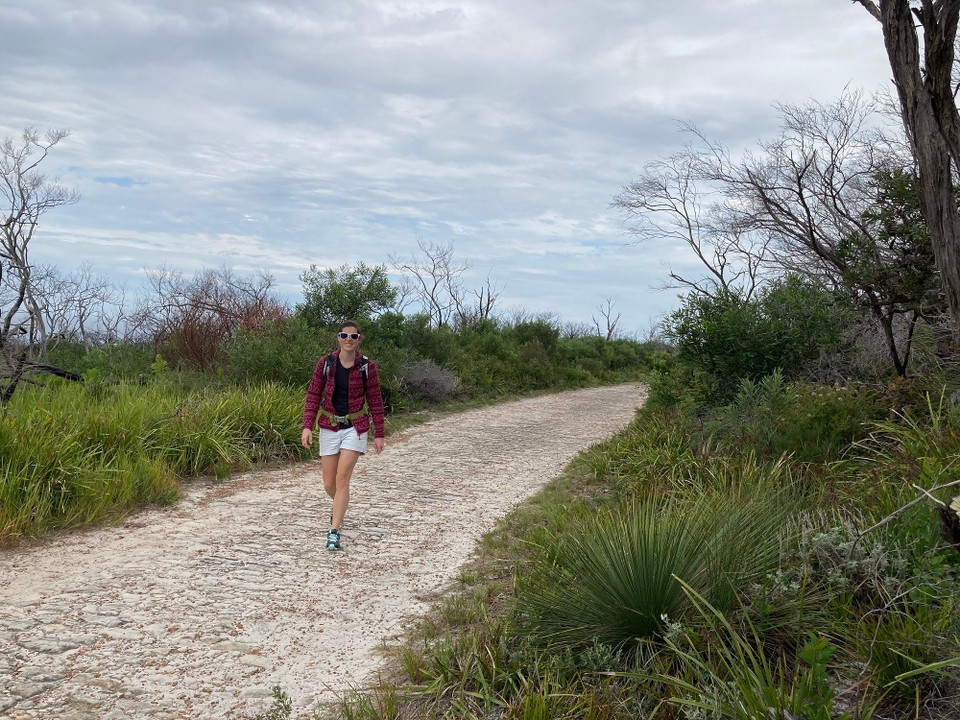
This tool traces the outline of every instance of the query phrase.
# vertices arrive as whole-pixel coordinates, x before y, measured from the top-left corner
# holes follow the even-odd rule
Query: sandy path
[[[645,397],[642,386],[630,385],[568,392],[479,409],[416,427],[388,439],[385,453],[362,458],[353,477],[351,505],[344,528],[344,553],[327,553],[323,546],[329,502],[322,491],[317,461],[269,472],[252,472],[221,483],[193,482],[175,507],[143,512],[118,526],[60,536],[33,547],[0,551],[0,718],[104,720],[140,718],[247,718],[269,707],[270,688],[279,683],[294,699],[298,712],[368,680],[379,666],[378,646],[401,633],[404,619],[425,609],[430,597],[444,589],[471,553],[477,539],[516,504],[557,474],[579,452],[625,426]]]

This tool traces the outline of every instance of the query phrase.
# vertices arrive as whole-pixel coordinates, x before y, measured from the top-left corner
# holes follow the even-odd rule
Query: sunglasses
[[[348,338],[355,341],[359,339],[361,334],[357,333],[338,332],[338,336],[341,340],[345,340]]]

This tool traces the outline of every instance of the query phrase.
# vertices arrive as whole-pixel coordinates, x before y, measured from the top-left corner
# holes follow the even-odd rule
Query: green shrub
[[[758,381],[743,379],[731,403],[710,413],[704,430],[728,448],[744,447],[764,457],[777,457],[787,452],[802,461],[821,462],[836,458],[854,442],[867,435],[872,424],[883,418],[887,411],[876,392],[866,386],[833,387],[796,383],[786,383],[782,373],[778,369]]]
[[[279,322],[268,323],[259,331],[242,330],[225,342],[222,348],[226,361],[226,373],[229,378],[235,381],[251,383],[274,382],[296,385],[305,389],[320,357],[335,348],[335,340],[327,334],[313,328],[302,318],[298,316]]]
[[[540,319],[536,320],[519,322],[511,329],[519,347],[535,344],[540,347],[547,358],[551,357],[556,349],[560,334],[560,328],[548,320]]]
[[[847,351],[851,350],[848,330],[856,321],[858,315],[847,299],[838,293],[829,290],[804,277],[792,274],[779,279],[761,292],[759,302],[764,316],[773,327],[778,344],[776,351],[776,364],[790,380],[804,375],[808,366],[824,353]]]
[[[97,371],[99,380],[110,382],[125,381],[136,381],[151,374],[151,365],[156,357],[153,348],[147,345],[132,343],[112,343],[90,348],[79,342],[60,342],[46,353],[42,362],[82,375]]]
[[[679,360],[675,353],[659,352],[652,357],[650,369],[646,374],[646,381],[649,388],[647,401],[645,407],[653,411],[691,415],[701,412],[707,403],[709,379],[707,373]]]
[[[780,532],[790,504],[782,493],[737,491],[705,494],[682,504],[652,501],[632,505],[622,512],[601,511],[597,516],[560,532],[545,548],[535,570],[522,580],[518,590],[517,607],[518,621],[549,645],[585,647],[598,642],[628,653],[636,652],[646,640],[663,631],[664,618],[682,619],[692,607],[677,577],[688,583],[720,607],[728,607],[740,582],[766,574],[779,556]]]
[[[729,400],[738,382],[745,378],[759,378],[772,372],[779,364],[777,345],[776,328],[764,318],[760,304],[745,298],[741,293],[729,292],[715,297],[692,295],[686,297],[681,307],[670,316],[663,330],[665,336],[676,343],[678,363],[703,374],[704,401],[714,405]]]
[[[681,307],[663,322],[663,335],[676,344],[676,358],[683,368],[675,377],[695,381],[703,402],[709,405],[723,404],[731,400],[740,382],[745,379],[758,380],[779,368],[788,380],[801,376],[806,366],[818,358],[821,352],[834,348],[843,342],[843,329],[852,321],[844,303],[833,294],[806,281],[790,276],[764,290],[757,298],[749,298],[739,291],[726,291],[714,296],[691,294],[684,298]]]
[[[428,315],[421,314],[408,318],[404,324],[403,343],[404,348],[431,360],[444,367],[452,367],[451,363],[456,353],[458,338],[455,332],[447,326],[436,328],[430,327],[430,319]]]
[[[792,575],[794,586],[801,582],[822,588],[830,598],[842,605],[869,609],[877,606],[898,593],[910,576],[910,560],[903,548],[881,534],[861,536],[861,523],[855,523],[852,517],[833,512],[807,515],[801,526],[795,556],[784,558],[780,572],[781,582]],[[791,583],[786,582],[783,587],[784,592],[790,593]]]
[[[584,370],[598,378],[616,377],[618,373],[645,370],[652,364],[655,353],[649,346],[628,340],[606,340],[597,336],[589,337],[567,338],[559,340],[558,346],[561,362]]]

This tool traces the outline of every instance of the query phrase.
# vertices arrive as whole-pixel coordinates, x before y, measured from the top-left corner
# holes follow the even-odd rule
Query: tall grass
[[[871,433],[853,446],[842,468],[847,501],[867,509],[877,521],[895,511],[906,502],[920,494],[919,488],[935,492],[943,501],[960,492],[960,487],[955,486],[949,491],[937,489],[960,478],[960,408],[950,408],[942,394],[937,399],[927,396],[923,414],[898,413],[891,419],[875,423]],[[930,516],[922,506],[907,515],[902,522]]]
[[[86,525],[144,504],[170,502],[178,497],[179,478],[247,469],[256,462],[299,456],[301,391],[268,384],[254,388],[192,393],[171,385],[85,385],[22,389],[0,417],[0,542],[40,534],[51,529]]]
[[[768,650],[756,628],[749,624],[743,631],[736,628],[723,613],[687,584],[678,580],[701,622],[698,632],[676,624],[665,637],[665,647],[674,660],[669,672],[662,672],[654,678],[673,690],[666,704],[684,708],[686,717],[707,717],[719,720],[753,720],[760,718],[831,720],[838,716],[834,707],[836,692],[830,681],[829,666],[837,649],[824,638],[810,634],[795,660]],[[857,715],[860,720],[868,720],[878,703],[875,697],[862,705]],[[841,713],[839,718],[850,718],[850,713]],[[702,626],[710,629],[709,633],[703,633]]]

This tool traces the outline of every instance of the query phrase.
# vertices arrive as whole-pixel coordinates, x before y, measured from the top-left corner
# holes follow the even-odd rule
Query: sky
[[[848,86],[870,92],[890,87],[879,22],[850,0],[592,0],[334,0],[303,2],[284,0],[0,0],[0,137],[17,137],[25,126],[71,130],[44,162],[44,171],[81,192],[81,202],[46,213],[30,246],[31,262],[51,264],[66,272],[86,265],[135,296],[144,286],[145,273],[165,267],[190,276],[198,270],[227,267],[243,277],[266,270],[281,297],[294,305],[302,299],[300,275],[311,266],[386,265],[397,282],[392,262],[419,254],[417,243],[452,244],[455,260],[471,266],[462,278],[468,293],[490,282],[500,292],[496,308],[503,315],[550,315],[565,323],[591,323],[610,300],[622,333],[643,335],[680,303],[677,290],[660,290],[670,268],[696,275],[690,250],[673,242],[633,236],[611,202],[650,162],[679,150],[687,140],[679,123],[689,123],[731,148],[747,147],[778,130],[777,103],[831,102]]]

